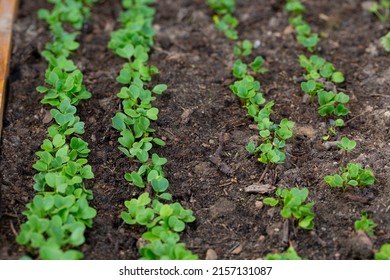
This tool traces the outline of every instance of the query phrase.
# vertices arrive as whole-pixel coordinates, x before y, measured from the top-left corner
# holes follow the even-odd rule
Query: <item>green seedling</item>
[[[258,160],[262,163],[267,165],[271,165],[280,164],[284,163],[286,156],[282,149],[287,145],[285,141],[293,136],[292,130],[294,123],[285,119],[282,120],[279,125],[275,124],[270,121],[270,116],[272,112],[273,102],[269,102],[262,108],[254,118],[254,119],[258,125],[259,133],[259,139],[261,143],[258,147],[253,141],[247,144],[246,149],[250,154],[259,154]]]
[[[380,41],[384,49],[388,52],[390,52],[390,32],[387,33],[387,34],[380,39]]]
[[[249,40],[245,40],[241,43],[237,43],[235,47],[234,48],[234,52],[235,56],[239,57],[239,58],[248,56],[252,53],[253,45]]]
[[[234,29],[236,28],[238,24],[238,20],[233,16],[229,14],[227,14],[222,17],[221,17],[217,15],[213,16],[213,20],[217,28],[218,29],[223,32],[228,39],[233,40],[237,40],[238,38],[238,34],[236,30]]]
[[[380,249],[379,252],[375,253],[375,259],[378,260],[390,260],[390,244],[383,244]]]
[[[321,90],[317,92],[319,106],[317,110],[318,110],[319,115],[324,116],[344,116],[348,114],[349,113],[349,109],[344,106],[345,102],[346,104],[349,100],[349,96],[343,93],[336,93],[336,94],[330,91]]]
[[[312,33],[310,25],[305,21],[303,20],[302,15],[305,11],[305,7],[300,1],[296,0],[287,1],[285,8],[288,12],[293,14],[294,16],[289,18],[289,23],[294,27],[297,34],[296,38],[299,43],[306,48],[312,53],[320,40],[317,33]]]
[[[326,141],[331,137],[333,137],[337,135],[336,130],[337,127],[343,127],[344,125],[345,124],[343,119],[336,119],[332,125],[328,128],[328,135],[322,137],[323,140]]]
[[[390,1],[388,0],[380,0],[382,1],[372,4],[369,10],[379,18],[382,23],[385,23],[388,19],[390,15]]]
[[[346,137],[343,137],[341,141],[338,143],[338,147],[343,150],[345,151],[345,153],[351,152],[356,146],[356,141],[352,140]]]
[[[308,81],[313,80],[315,81],[321,78],[323,78],[334,83],[342,83],[344,80],[343,74],[339,71],[335,71],[335,67],[324,59],[316,55],[313,55],[308,58],[303,55],[299,55],[299,64],[308,72],[304,76]]]
[[[217,29],[223,32],[228,39],[233,40],[238,40],[238,34],[235,29],[238,24],[238,20],[233,15],[235,10],[236,0],[207,0],[207,3],[212,10],[217,14],[213,16],[213,20]]]
[[[263,200],[264,203],[273,207],[279,204],[282,206],[282,210],[280,212],[281,216],[286,219],[290,219],[298,221],[298,226],[303,229],[310,230],[314,228],[314,223],[313,221],[315,216],[311,209],[315,203],[312,202],[304,204],[308,196],[309,192],[307,188],[300,189],[298,188],[293,188],[289,190],[285,188],[278,188],[276,192],[277,198],[268,197]]]
[[[287,0],[287,2],[285,6],[286,11],[291,13],[300,14],[301,14],[305,12],[305,8],[303,4],[298,0]]]
[[[344,77],[342,73],[335,70],[334,66],[323,58],[313,55],[309,58],[306,57],[300,54],[299,59],[300,65],[308,72],[304,76],[307,81],[301,83],[301,87],[303,91],[311,96],[312,100],[314,100],[316,95],[319,103],[318,112],[321,116],[336,116],[338,117],[347,115],[349,113],[349,109],[345,105],[349,100],[349,96],[341,92],[337,93],[325,90],[325,83],[340,83],[344,81]],[[341,127],[341,124],[337,125]]]
[[[233,14],[235,11],[236,0],[207,0],[207,3],[210,7],[212,9],[216,12],[221,15],[229,14]]]
[[[373,220],[368,218],[368,215],[366,211],[362,211],[360,220],[355,221],[354,227],[356,231],[358,230],[362,230],[367,234],[371,236],[374,236],[374,228],[378,226],[377,225]]]
[[[342,173],[341,175],[335,174],[337,175],[327,176],[324,178],[325,182],[329,184],[330,187],[335,187],[343,189],[344,191],[349,187],[358,187],[362,188],[367,187],[372,185],[377,181],[371,169],[364,169],[361,164],[348,163],[346,168],[341,167],[340,170]]]
[[[53,106],[58,106],[62,101],[66,99],[70,99],[72,105],[77,105],[82,100],[91,98],[91,94],[86,88],[83,84],[83,75],[79,70],[75,70],[69,73],[63,70],[59,67],[56,67],[51,70],[47,69],[45,76],[46,77],[45,82],[52,87],[37,86],[37,91],[41,93],[45,93],[45,97],[42,99],[41,103],[45,104],[49,104]]]
[[[293,247],[289,247],[286,252],[282,253],[274,254],[267,254],[264,259],[267,260],[302,260],[302,258],[298,256],[297,252],[295,251]]]
[[[164,228],[160,227],[155,227],[151,230],[143,234],[143,238],[150,242],[146,246],[140,249],[141,260],[197,260],[198,256],[193,254],[191,251],[185,249],[185,243],[178,243],[179,239],[179,235],[175,233],[167,232]]]
[[[178,232],[182,232],[185,228],[185,223],[193,222],[195,218],[192,214],[192,210],[185,210],[179,203],[167,204],[163,204],[156,199],[152,201],[147,193],[143,193],[138,199],[134,199],[124,202],[129,212],[121,212],[122,219],[128,224],[137,224],[146,226],[149,230],[143,234],[143,238],[150,242],[146,246],[140,249],[142,259],[154,260],[161,259],[173,259],[182,260],[197,259],[198,257],[184,248],[186,246],[182,243],[178,243],[179,239]]]
[[[269,70],[266,68],[262,67],[264,63],[264,60],[262,56],[257,56],[254,60],[250,65],[250,68],[257,74],[261,74],[266,72]]]

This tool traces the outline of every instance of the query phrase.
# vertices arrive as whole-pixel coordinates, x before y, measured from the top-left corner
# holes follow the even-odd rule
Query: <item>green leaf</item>
[[[153,179],[151,182],[153,188],[155,192],[160,193],[161,193],[165,192],[168,187],[169,187],[169,183],[167,179],[165,178],[161,178],[159,179]]]
[[[145,186],[145,185],[141,176],[137,173],[133,171],[130,175],[131,176],[131,180],[137,187],[144,188]]]
[[[112,124],[113,128],[114,128],[120,131],[124,130],[126,127],[125,123],[124,122],[124,118],[123,114],[121,114],[117,113],[112,119]]]
[[[340,83],[344,82],[345,79],[344,78],[343,74],[340,72],[334,72],[332,75],[332,81],[335,83]]]
[[[133,45],[129,44],[128,43],[125,47],[116,49],[116,53],[121,57],[124,58],[129,59],[133,56],[134,52],[134,48]]]
[[[167,89],[167,85],[163,84],[158,84],[160,85],[156,85],[152,90],[153,93],[157,94],[161,94]]]
[[[172,215],[173,213],[173,209],[169,206],[171,205],[165,204],[161,207],[161,208],[159,212],[159,214],[163,219],[168,217]]]
[[[155,137],[152,141],[158,145],[161,146],[165,146],[166,145],[165,141],[164,141],[161,139]]]
[[[277,199],[270,197],[266,197],[268,198],[263,199],[263,203],[269,205],[273,207],[277,205],[279,201]]]

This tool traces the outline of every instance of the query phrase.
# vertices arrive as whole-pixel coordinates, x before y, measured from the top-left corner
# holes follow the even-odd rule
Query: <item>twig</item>
[[[376,96],[381,97],[385,97],[390,98],[390,95],[378,94],[374,94],[376,93],[368,95],[370,96],[374,96],[375,97]]]
[[[13,223],[11,219],[10,224],[11,230],[12,232],[15,236],[16,238],[18,235],[18,234],[15,229]]]
[[[267,165],[261,176],[258,182],[258,183],[262,183],[261,182],[264,178],[266,174],[267,170],[268,172],[268,167]]]
[[[343,124],[345,125],[349,123],[359,117],[367,114],[368,115],[372,113],[373,112],[369,112],[365,111],[364,112],[350,119]]]
[[[282,238],[282,242],[285,244],[287,244],[289,240],[289,219],[286,219],[283,225],[283,229],[282,234],[283,232]]]

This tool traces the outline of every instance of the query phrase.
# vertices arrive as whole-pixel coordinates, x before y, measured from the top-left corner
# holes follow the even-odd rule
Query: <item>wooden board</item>
[[[12,29],[13,21],[16,15],[18,0],[0,0],[0,136],[1,138],[3,123],[3,118],[5,101],[6,87],[7,78],[8,74],[10,57],[11,51],[11,43]]]

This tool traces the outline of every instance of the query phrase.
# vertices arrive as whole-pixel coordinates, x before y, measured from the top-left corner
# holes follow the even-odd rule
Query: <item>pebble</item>
[[[255,204],[255,208],[258,209],[262,209],[264,204],[262,204],[264,203],[260,201],[256,201]]]
[[[243,247],[241,243],[239,246],[238,246],[234,249],[233,249],[231,253],[235,255],[237,255],[241,253],[243,249]]]
[[[208,249],[206,253],[206,255],[205,259],[208,260],[217,260],[218,258],[218,256],[216,252],[214,252],[216,251],[212,249]]]

